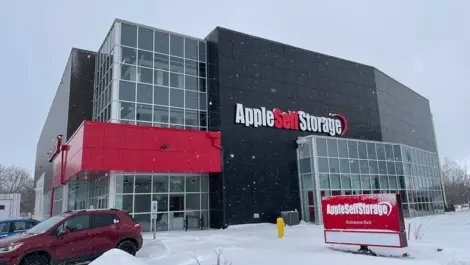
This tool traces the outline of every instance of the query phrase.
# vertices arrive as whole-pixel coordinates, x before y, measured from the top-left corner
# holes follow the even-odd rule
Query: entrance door
[[[97,200],[97,209],[103,209],[107,208],[107,206],[106,197],[104,196],[100,196],[102,197],[98,197]]]
[[[7,220],[11,218],[11,200],[0,200],[0,220]]]
[[[309,222],[314,223],[315,223],[315,209],[314,196],[314,192],[312,191],[308,191],[308,197],[309,213],[308,211],[309,218]]]

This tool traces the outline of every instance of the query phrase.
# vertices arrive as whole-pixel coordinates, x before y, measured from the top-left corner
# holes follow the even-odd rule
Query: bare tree
[[[452,204],[459,204],[468,203],[470,200],[470,180],[468,174],[466,174],[465,169],[455,161],[450,159],[446,158],[441,168],[444,185],[445,192],[448,202]]]
[[[21,193],[21,212],[24,213],[33,212],[34,208],[35,193],[34,188],[34,180],[30,176],[26,169],[14,166],[7,166],[0,165],[0,193]]]

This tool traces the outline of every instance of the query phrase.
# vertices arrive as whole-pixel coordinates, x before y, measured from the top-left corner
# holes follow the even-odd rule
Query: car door
[[[94,242],[90,235],[90,217],[87,213],[82,215],[75,216],[66,220],[58,227],[53,240],[52,247],[54,255],[58,261],[65,262],[69,262],[84,261],[92,258],[94,253]],[[62,235],[56,235],[62,228],[66,228],[68,232]]]
[[[91,228],[90,233],[93,238],[94,245],[95,247],[94,251],[96,257],[113,248],[114,248],[119,238],[120,221],[118,217],[113,214],[108,214],[96,213],[90,215],[91,224]]]

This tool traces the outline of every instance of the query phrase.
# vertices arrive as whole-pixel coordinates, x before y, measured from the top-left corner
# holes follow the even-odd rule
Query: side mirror
[[[65,235],[70,232],[67,228],[63,227],[61,228],[60,228],[57,234],[58,237],[63,237],[61,236]]]

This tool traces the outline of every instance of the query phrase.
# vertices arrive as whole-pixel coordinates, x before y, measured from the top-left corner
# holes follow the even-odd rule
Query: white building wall
[[[2,220],[20,218],[20,214],[21,194],[17,193],[13,193],[15,194],[0,194],[0,220]]]
[[[34,214],[35,218],[40,219],[38,220],[43,220],[44,216],[44,181],[45,173],[43,173],[36,183],[35,192],[35,203]]]

